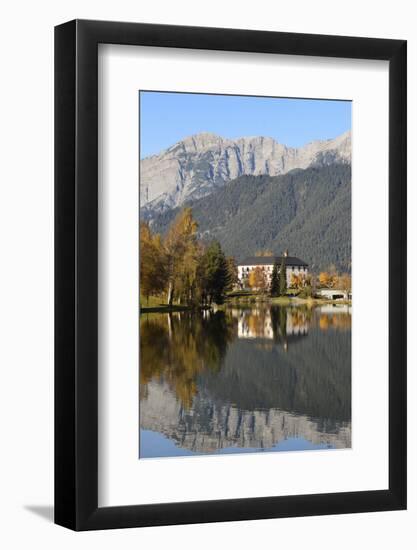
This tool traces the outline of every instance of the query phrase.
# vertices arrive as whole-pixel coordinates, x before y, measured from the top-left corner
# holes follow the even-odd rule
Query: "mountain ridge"
[[[312,141],[301,147],[289,147],[278,142],[274,138],[263,136],[252,136],[233,139],[225,138],[213,133],[204,132],[187,137],[157,154],[145,158],[140,161],[140,205],[143,210],[159,212],[180,206],[190,199],[197,199],[209,195],[229,182],[243,175],[263,175],[276,176],[285,174],[297,168],[305,169],[311,166],[325,166],[335,162],[350,164],[351,154],[351,130],[331,139]]]

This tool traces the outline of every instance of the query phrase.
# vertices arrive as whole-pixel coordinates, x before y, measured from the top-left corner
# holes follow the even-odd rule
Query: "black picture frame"
[[[406,40],[394,40],[211,28],[188,27],[97,21],[74,20],[55,27],[55,523],[76,530],[87,530],[177,524],[394,510],[406,509],[406,104]],[[254,498],[112,507],[98,507],[98,313],[98,43],[199,49],[217,51],[231,51],[379,60],[389,61],[389,267],[389,446],[389,488],[385,490]]]

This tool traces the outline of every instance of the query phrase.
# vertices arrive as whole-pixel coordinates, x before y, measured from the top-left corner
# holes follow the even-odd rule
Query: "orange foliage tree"
[[[334,283],[334,276],[328,272],[321,272],[319,275],[319,282],[321,287],[332,288]]]
[[[252,289],[257,290],[264,292],[267,290],[268,284],[267,277],[265,271],[260,267],[258,266],[250,272],[249,277],[249,285]]]
[[[166,256],[160,235],[159,234],[153,235],[147,223],[143,222],[140,225],[140,290],[142,295],[149,301],[149,295],[157,295],[163,292],[167,283]]]

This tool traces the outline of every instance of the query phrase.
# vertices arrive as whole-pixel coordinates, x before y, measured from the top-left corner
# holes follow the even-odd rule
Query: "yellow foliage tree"
[[[299,288],[300,284],[300,280],[299,276],[292,272],[290,282],[290,287],[295,289]]]
[[[264,293],[267,289],[268,284],[267,281],[267,277],[265,271],[260,267],[258,266],[250,272],[249,277],[249,286],[255,290],[258,290]]]
[[[143,222],[140,225],[140,287],[141,295],[146,297],[149,302],[149,296],[161,294],[164,290],[167,282],[166,261],[166,254],[159,234],[153,235],[148,224]]]
[[[197,274],[198,258],[201,253],[201,248],[197,241],[197,234],[198,224],[193,218],[191,208],[184,208],[177,216],[168,231],[165,241],[165,247],[167,255],[168,291],[168,304],[172,305],[174,294],[181,296],[185,296],[186,301],[190,301]]]
[[[351,277],[349,274],[345,273],[336,277],[335,286],[340,289],[346,292],[351,292],[352,283],[351,281]]]
[[[328,288],[331,288],[333,285],[334,278],[330,273],[326,272],[321,272],[319,275],[319,280],[320,286]]]

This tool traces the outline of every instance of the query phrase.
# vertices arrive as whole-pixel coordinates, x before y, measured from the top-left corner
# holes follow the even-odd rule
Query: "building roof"
[[[276,261],[279,266],[281,264],[283,257],[281,256],[257,256],[253,257],[247,257],[242,261],[238,263],[239,266],[262,265],[273,265]],[[308,265],[307,263],[296,257],[290,256],[286,256],[285,261],[287,266],[302,266],[307,267]]]

